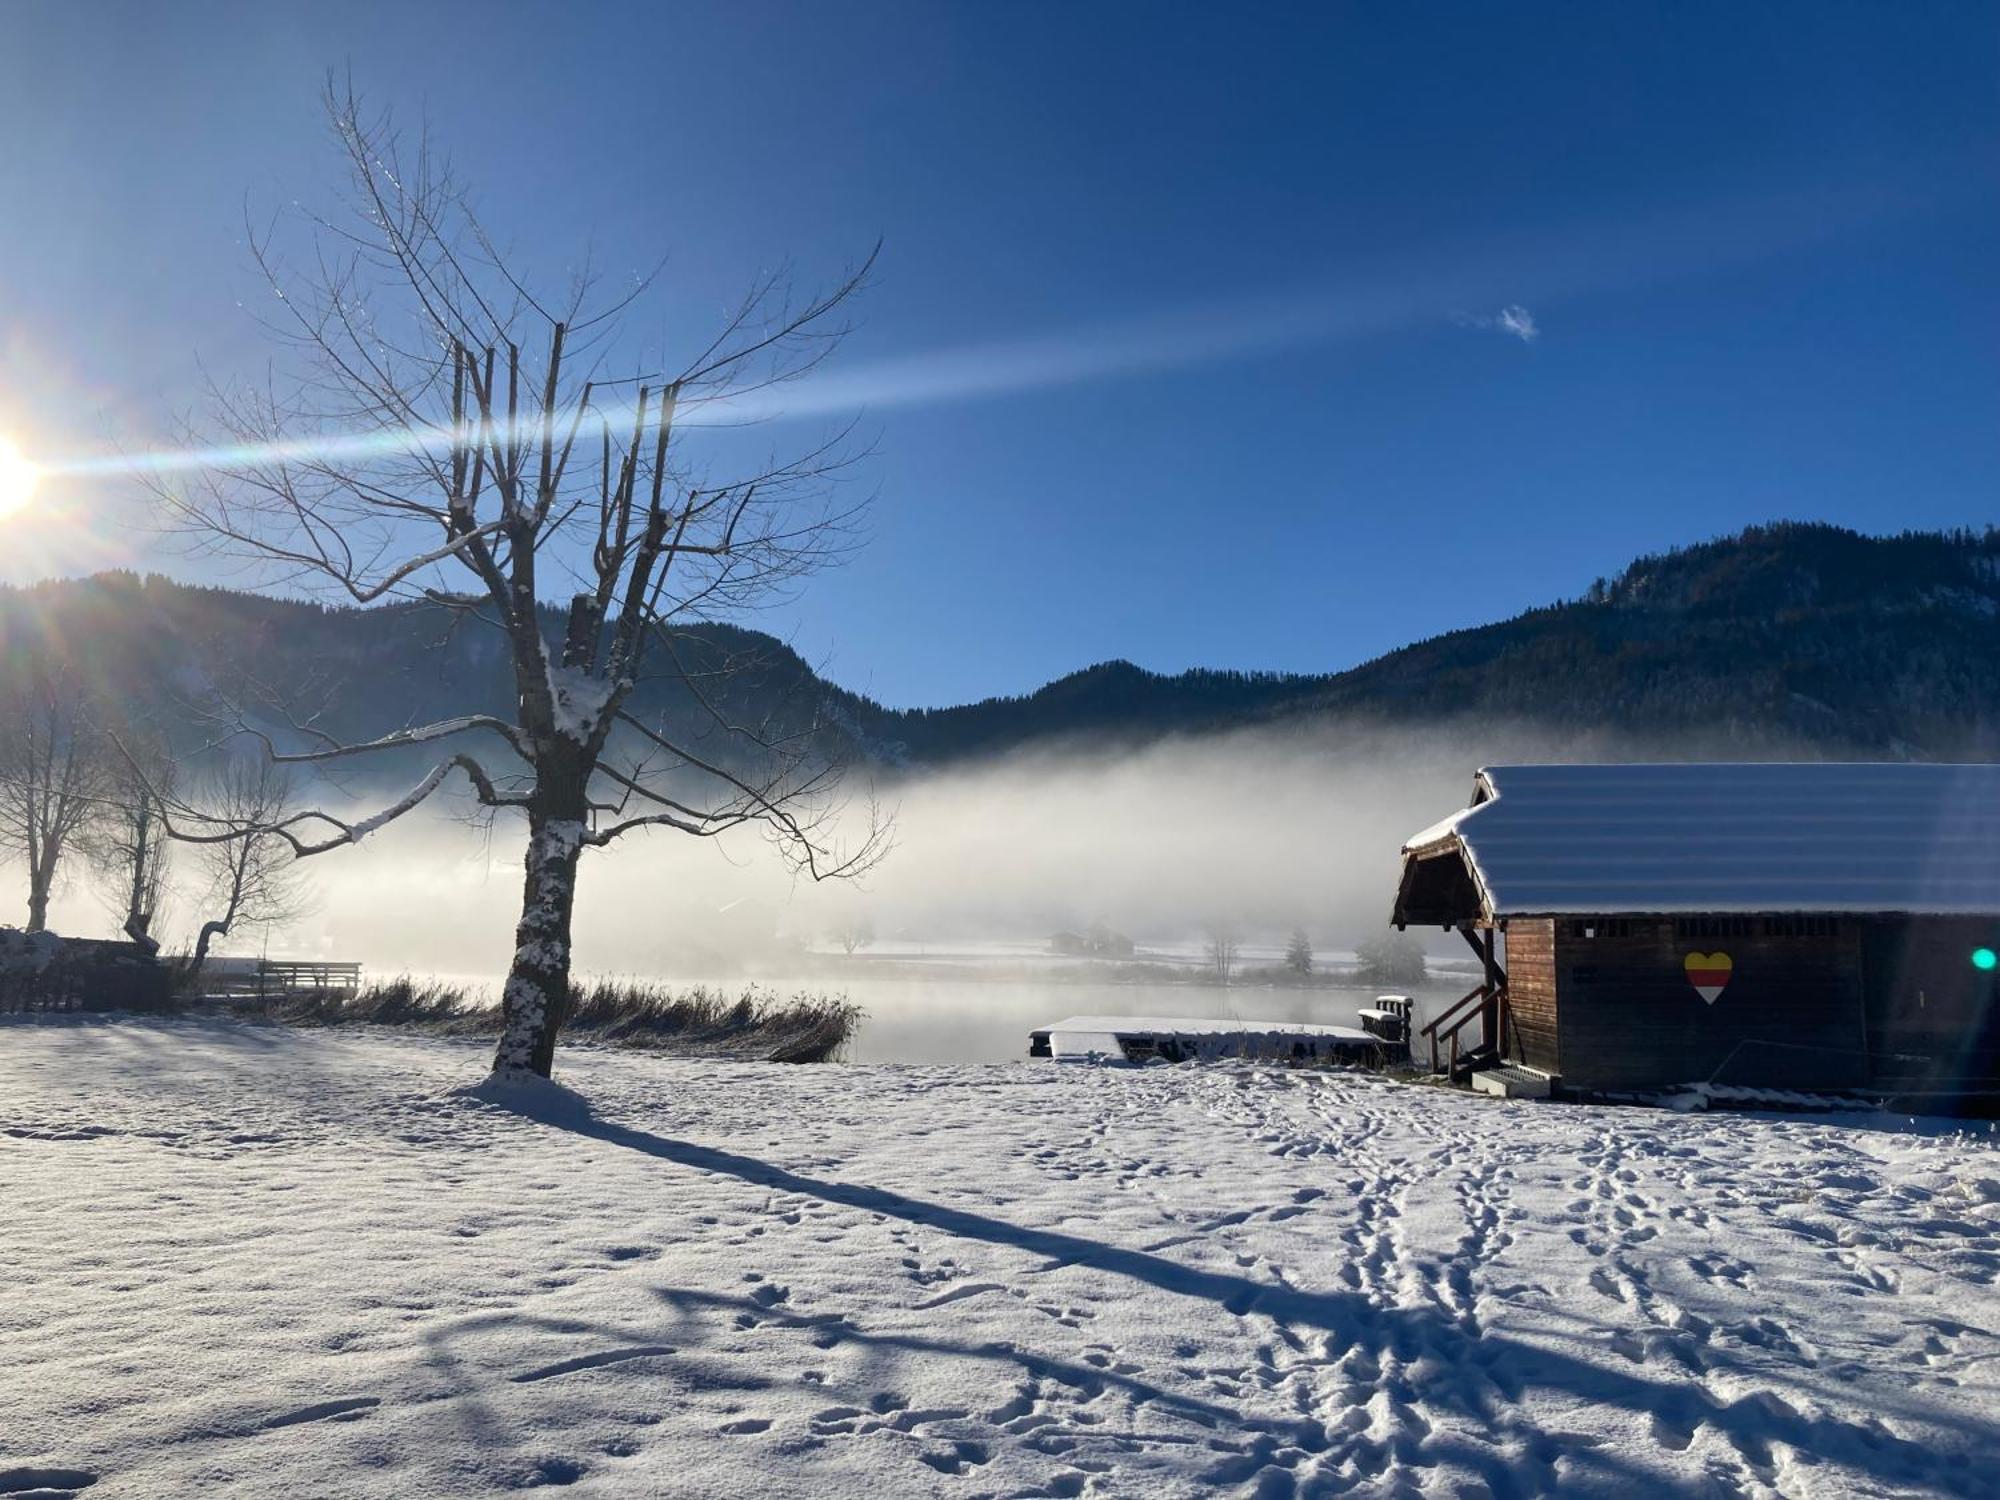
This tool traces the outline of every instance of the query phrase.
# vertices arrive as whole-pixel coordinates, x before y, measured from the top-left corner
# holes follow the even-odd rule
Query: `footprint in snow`
[[[368,1410],[380,1405],[380,1398],[369,1396],[324,1401],[266,1419],[260,1426],[260,1430],[268,1431],[321,1420],[353,1420]]]
[[[601,1253],[608,1259],[618,1262],[658,1258],[662,1252],[658,1247],[644,1246],[618,1245],[605,1248]]]
[[[512,1383],[531,1383],[563,1375],[633,1360],[672,1355],[677,1351],[671,1346],[659,1345],[638,1345],[581,1355],[509,1377]]]
[[[95,1484],[100,1476],[89,1470],[58,1467],[22,1466],[0,1470],[0,1495],[16,1500],[23,1500],[30,1495],[43,1496],[69,1495]]]

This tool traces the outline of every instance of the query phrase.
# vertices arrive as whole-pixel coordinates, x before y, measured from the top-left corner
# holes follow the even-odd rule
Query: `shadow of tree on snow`
[[[1426,1353],[1460,1378],[1389,1391],[1395,1399],[1458,1413],[1487,1430],[1524,1440],[1540,1466],[1567,1455],[1570,1483],[1641,1484],[1658,1494],[1662,1478],[1609,1452],[1557,1441],[1514,1413],[1528,1391],[1582,1406],[1612,1405],[1690,1433],[1698,1424],[1715,1428],[1755,1467],[1769,1472],[1774,1441],[1888,1484],[1922,1481],[1957,1490],[1969,1479],[1967,1452],[1993,1451],[2000,1438],[2000,1423],[1961,1422],[1929,1410],[1909,1413],[1935,1426],[1960,1429],[1966,1452],[1940,1452],[1872,1425],[1804,1413],[1774,1392],[1763,1391],[1724,1401],[1699,1384],[1597,1365],[1507,1335],[1470,1330],[1437,1309],[1383,1307],[1356,1293],[1309,1291],[1187,1265],[1161,1256],[873,1187],[811,1177],[744,1154],[672,1139],[598,1117],[572,1092],[549,1084],[547,1099],[514,1093],[503,1104],[560,1129],[696,1171],[732,1178],[769,1191],[800,1195],[969,1240],[1011,1248],[1044,1258],[1036,1273],[1083,1266],[1220,1308],[1233,1316],[1263,1315],[1290,1329],[1319,1333],[1330,1356],[1357,1345],[1374,1357],[1389,1352],[1406,1364]],[[1501,1494],[1521,1489],[1521,1469],[1497,1452],[1438,1433],[1426,1441],[1432,1463],[1448,1458],[1474,1468]],[[1026,1368],[1043,1356],[869,1334],[835,1319],[843,1338],[983,1358],[1006,1358]],[[1282,1432],[1213,1406],[1204,1415],[1250,1433],[1324,1449],[1298,1423]],[[1185,1408],[1189,1401],[1147,1388],[1150,1395]],[[707,1294],[662,1291],[662,1297],[687,1301]],[[797,1317],[757,1307],[761,1317]],[[1093,1367],[1083,1379],[1111,1379]]]

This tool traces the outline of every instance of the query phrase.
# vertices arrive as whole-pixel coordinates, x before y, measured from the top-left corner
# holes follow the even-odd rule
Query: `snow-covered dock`
[[[0,1490],[126,1500],[165,1496],[461,1497],[554,1485],[575,1496],[1460,1496],[1967,1496],[1991,1492],[2000,1437],[2000,1159],[1990,1136],[1936,1123],[1519,1105],[1341,1071],[1227,1065],[1171,1068],[796,1066],[688,1062],[584,1050],[558,1058],[575,1095],[531,1099],[527,1116],[454,1091],[484,1073],[485,1045],[372,1033],[171,1022],[0,1022],[0,1263]]]
[[[1385,1045],[1382,1038],[1359,1029],[1334,1025],[1221,1018],[1119,1016],[1075,1016],[1030,1031],[1029,1057],[1078,1062],[1173,1062],[1227,1059],[1293,1063],[1377,1060]]]

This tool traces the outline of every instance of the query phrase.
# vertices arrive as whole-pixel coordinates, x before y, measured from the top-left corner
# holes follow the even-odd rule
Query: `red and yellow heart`
[[[1707,1003],[1713,1004],[1729,982],[1733,967],[1731,957],[1725,953],[1706,954],[1698,952],[1689,952],[1684,959],[1684,969],[1689,982]]]

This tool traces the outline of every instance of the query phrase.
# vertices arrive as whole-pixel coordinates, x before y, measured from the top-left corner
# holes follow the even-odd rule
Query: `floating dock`
[[[1126,1016],[1076,1016],[1030,1031],[1029,1057],[1071,1062],[1116,1063],[1178,1062],[1196,1060],[1249,1060],[1291,1064],[1332,1063],[1379,1066],[1401,1059],[1407,1049],[1396,1042],[1365,1030],[1342,1026],[1274,1021]]]

